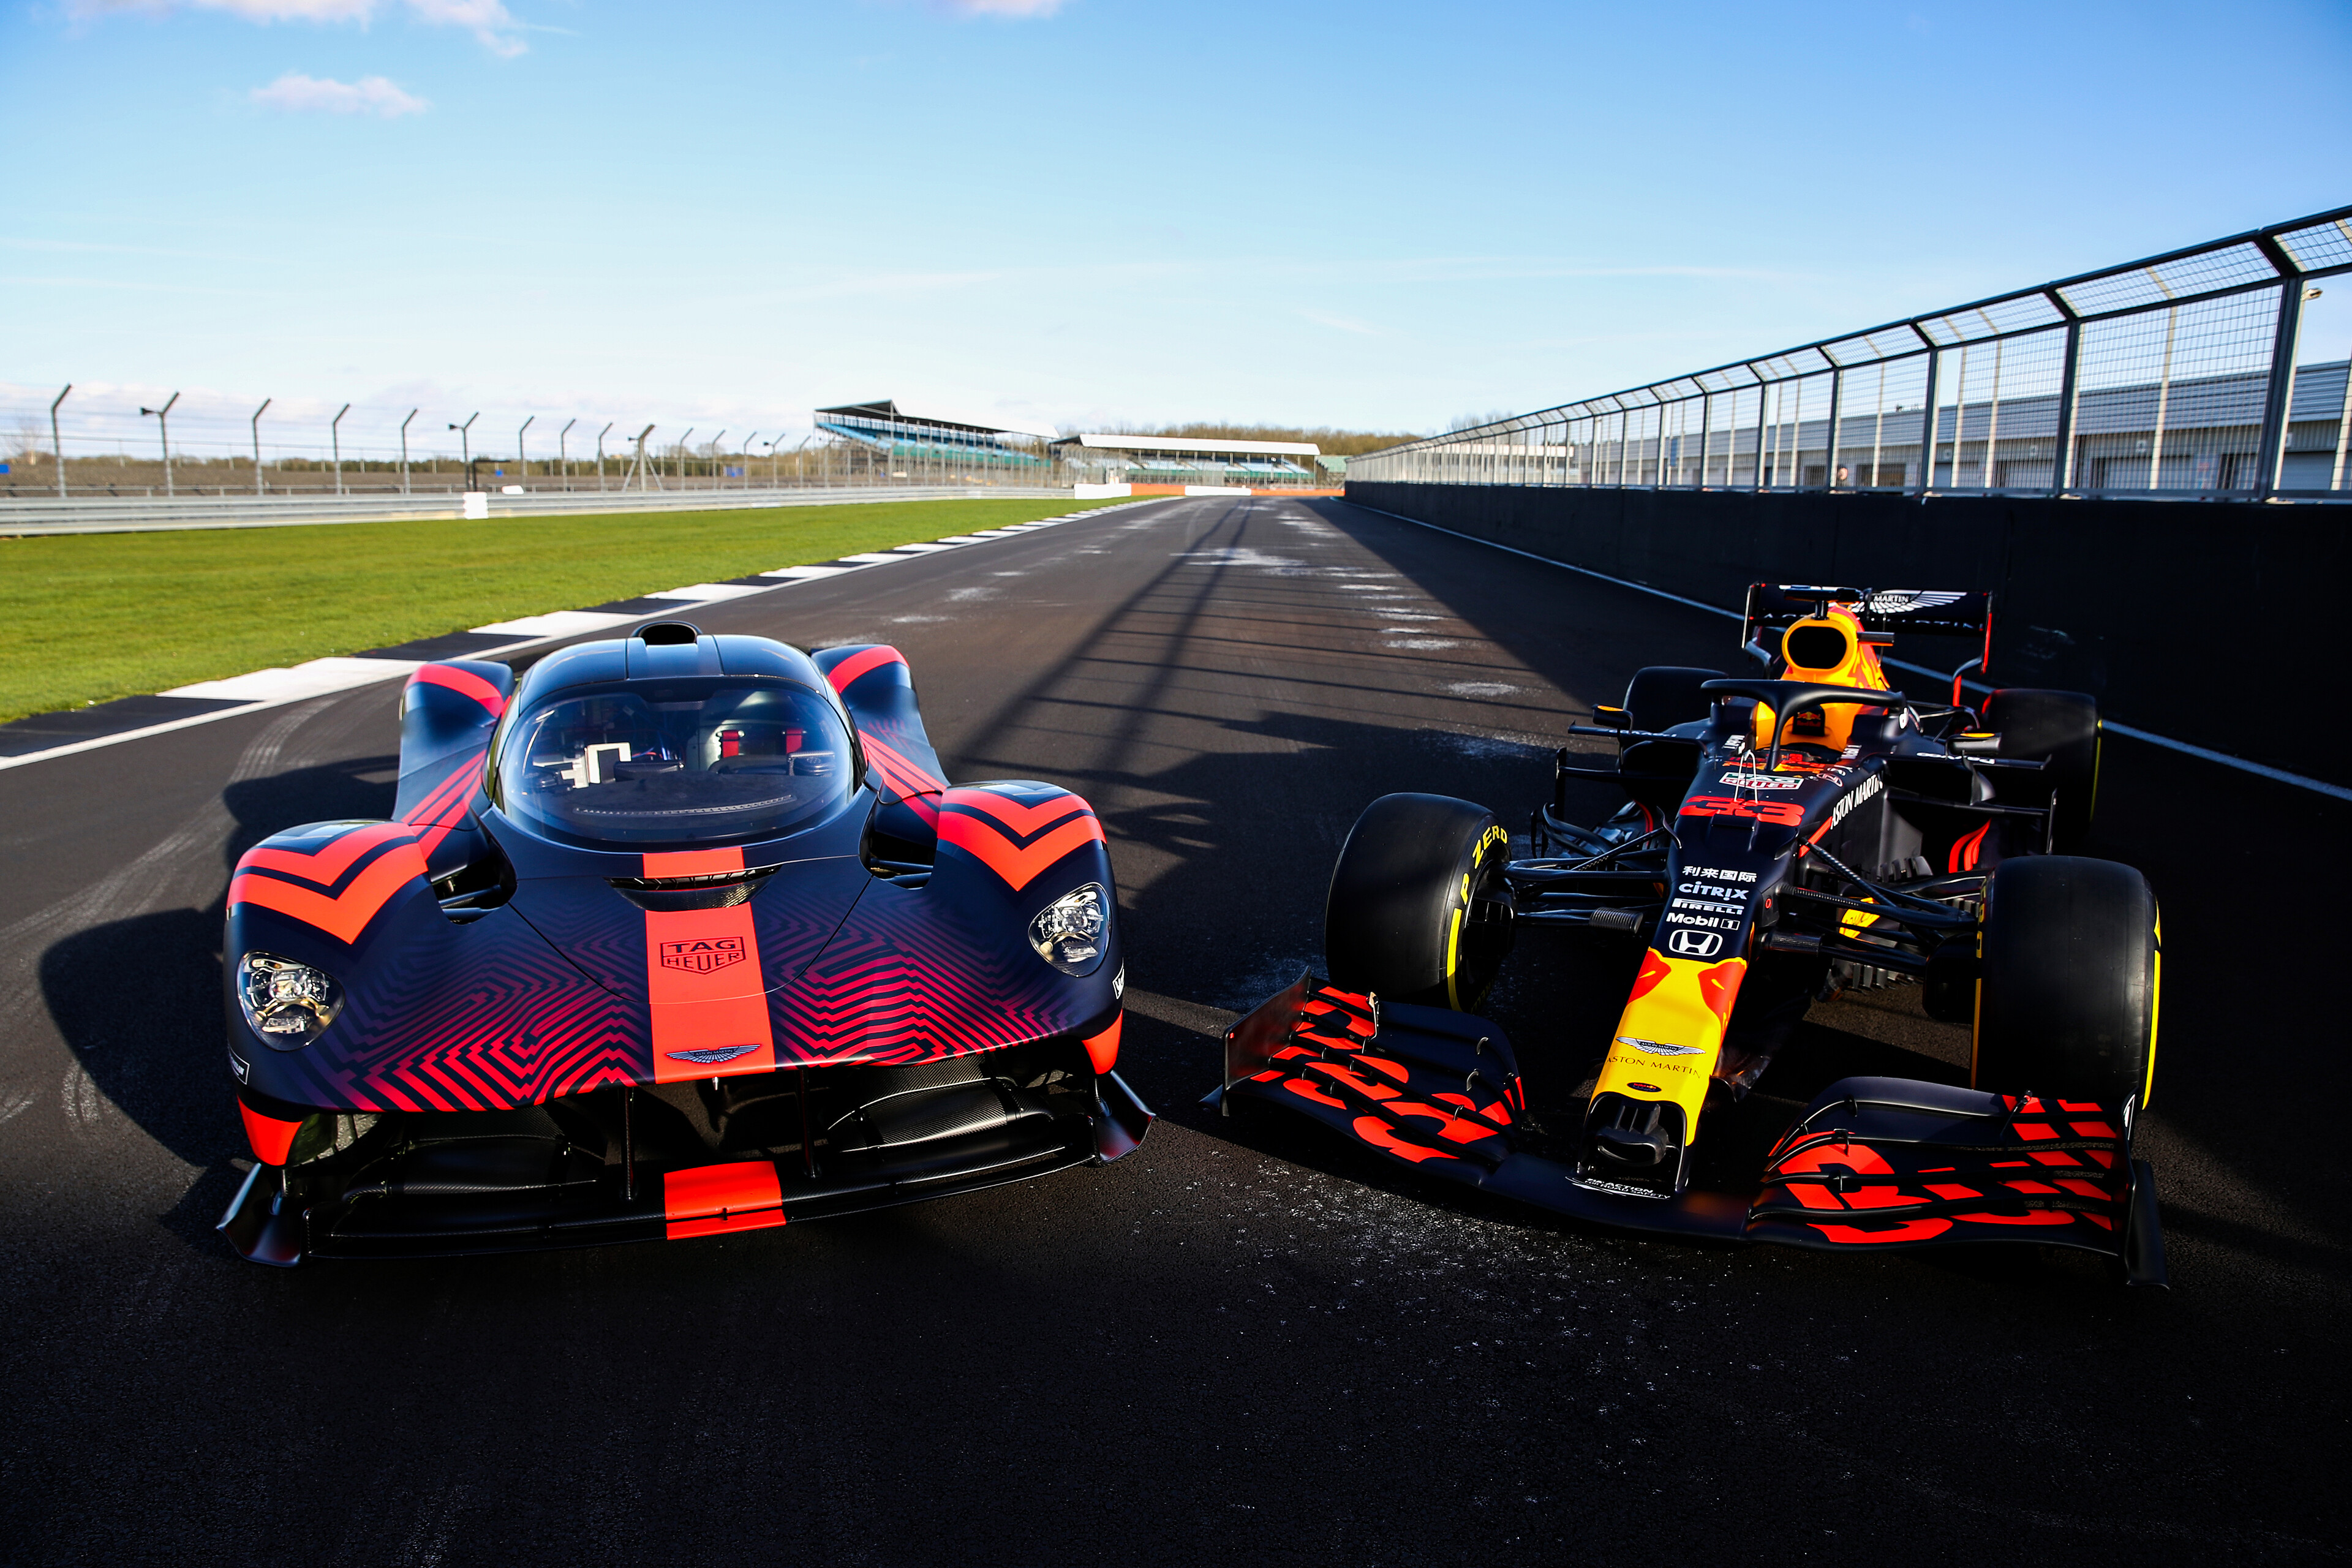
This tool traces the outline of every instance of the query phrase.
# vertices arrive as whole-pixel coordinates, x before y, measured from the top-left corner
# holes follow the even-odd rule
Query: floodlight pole
[[[599,469],[599,487],[600,494],[605,488],[605,458],[604,444],[605,437],[613,426],[613,422],[609,422],[597,436],[597,458]]]
[[[479,416],[477,410],[463,425],[448,424],[447,428],[458,431],[461,436],[461,463],[466,471],[466,482],[469,490],[477,484],[470,458],[469,437],[470,425]]]
[[[565,425],[559,433],[559,467],[563,478],[563,489],[569,492],[568,447],[566,440],[569,429],[577,422],[576,416]]]
[[[168,414],[172,406],[175,405],[180,393],[176,390],[170,399],[160,408],[141,407],[142,416],[152,415],[159,418],[167,498],[174,494],[168,439]]]
[[[263,404],[256,409],[250,419],[253,453],[256,473],[256,492],[257,497],[267,494],[258,442],[258,419],[275,399],[266,397]]]
[[[58,471],[58,489],[60,499],[66,499],[68,493],[66,471],[62,455],[61,438],[59,435],[58,409],[72,389],[72,384],[68,384],[48,407],[52,426],[53,451]]]
[[[401,447],[401,476],[402,494],[410,494],[409,458],[407,440],[408,425],[421,409],[412,408],[411,414],[404,419],[400,428]]]
[[[333,457],[335,492],[339,497],[344,493],[341,467],[339,429],[341,419],[348,414],[351,405],[347,403],[331,423],[331,437]]]

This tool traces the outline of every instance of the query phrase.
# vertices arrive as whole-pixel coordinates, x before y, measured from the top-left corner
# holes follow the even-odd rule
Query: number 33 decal
[[[1785,801],[1745,800],[1724,795],[1694,795],[1682,805],[1680,815],[1707,816],[1749,817],[1767,824],[1795,825],[1802,821],[1802,809],[1797,802]]]

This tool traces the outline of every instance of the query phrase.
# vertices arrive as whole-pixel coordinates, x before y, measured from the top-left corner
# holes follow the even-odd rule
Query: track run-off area
[[[224,1065],[219,947],[227,869],[251,843],[297,822],[387,816],[394,790],[396,679],[0,771],[0,830],[12,899],[0,916],[0,1534],[5,1563],[446,1564],[522,1561],[831,1563],[1260,1562],[1407,1564],[1714,1561],[2336,1562],[2347,1551],[2347,1176],[2337,1122],[2352,1086],[2322,893],[2352,845],[2352,805],[2123,739],[2108,742],[2094,853],[2139,866],[2164,903],[2167,964],[2156,1097],[2140,1135],[2161,1185],[2172,1290],[2123,1290],[2093,1260],[2026,1247],[1852,1257],[1642,1242],[1413,1181],[1291,1120],[1209,1111],[1223,1024],[1319,960],[1321,906],[1334,856],[1361,806],[1396,789],[1466,795],[1522,827],[1569,727],[1647,663],[1740,668],[1725,619],[1334,500],[1213,497],[1130,508],[992,543],[693,607],[703,630],[904,649],[950,779],[1038,778],[1083,793],[1109,831],[1130,961],[1122,1073],[1161,1117],[1140,1152],[1111,1166],[881,1214],[694,1242],[527,1256],[268,1270],[239,1261],[212,1229],[248,1161]],[[1526,930],[1486,1013],[1510,1033],[1538,1095],[1570,1090],[1598,1056],[1636,955]],[[1817,1007],[1762,1085],[1792,1100],[1855,1072],[1964,1081],[1969,1040],[1899,986]],[[1593,818],[1615,804],[1596,784],[1570,802]]]

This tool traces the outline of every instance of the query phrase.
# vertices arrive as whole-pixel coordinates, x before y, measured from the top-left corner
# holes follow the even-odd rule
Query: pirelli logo
[[[747,954],[742,938],[729,936],[661,942],[657,959],[663,967],[704,974],[711,973],[745,960]]]

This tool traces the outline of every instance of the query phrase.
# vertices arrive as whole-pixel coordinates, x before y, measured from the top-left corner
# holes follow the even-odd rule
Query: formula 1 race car
[[[1439,795],[1389,795],[1367,808],[1343,847],[1328,895],[1325,979],[1307,974],[1228,1033],[1220,1105],[1263,1100],[1302,1112],[1399,1163],[1552,1210],[1632,1230],[1842,1250],[2024,1240],[2100,1252],[2134,1283],[2164,1281],[2153,1175],[2131,1152],[2134,1121],[2152,1090],[2161,951],[2157,901],[2137,870],[2073,855],[2094,808],[2101,727],[2091,698],[2045,689],[1996,689],[1981,712],[1962,706],[1963,678],[1990,658],[1990,595],[1755,584],[1742,639],[1765,673],[1749,679],[1679,667],[1640,670],[1622,702],[1571,732],[1614,739],[1619,754],[1601,766],[1558,753],[1552,802],[1532,814],[1529,858],[1508,858],[1508,833],[1484,806]],[[1921,984],[1926,1012],[1974,1028],[1970,1086],[1854,1077],[1830,1085],[1798,1113],[1709,1143],[1702,1121],[1732,1126],[1774,1052],[1814,999],[1903,979]],[[1473,1016],[1521,925],[1641,941],[1640,958],[1600,1068],[1574,1094],[1532,1110],[1514,1052],[1499,1027]],[[1893,689],[1879,658],[1896,633],[1969,639],[1978,655],[1954,673],[1949,703],[1921,703]],[[1607,779],[1628,797],[1617,814],[1590,828],[1564,817],[1570,779]]]
[[[229,886],[225,956],[230,1069],[257,1164],[220,1224],[238,1252],[259,1262],[499,1251],[730,1233],[960,1193],[1122,1156],[1143,1139],[1151,1115],[1116,1074],[1125,972],[1103,829],[1084,799],[1043,783],[1000,782],[950,788],[924,731],[906,660],[887,646],[842,647],[811,656],[779,642],[657,621],[627,637],[562,648],[516,678],[503,663],[425,664],[405,689],[394,821],[321,823],[278,833],[242,857]]]

